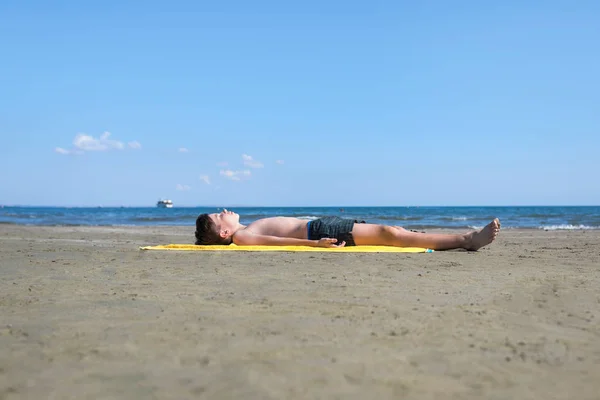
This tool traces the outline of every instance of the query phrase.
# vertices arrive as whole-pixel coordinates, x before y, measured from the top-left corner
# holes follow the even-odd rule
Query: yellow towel
[[[251,252],[266,251],[293,252],[362,252],[401,252],[416,253],[433,252],[433,250],[424,248],[408,247],[374,246],[352,246],[337,248],[324,248],[304,246],[265,246],[261,245],[247,246],[238,246],[234,244],[228,245],[211,245],[173,244],[168,245],[146,246],[139,248],[142,250],[164,250],[187,251],[247,251]]]

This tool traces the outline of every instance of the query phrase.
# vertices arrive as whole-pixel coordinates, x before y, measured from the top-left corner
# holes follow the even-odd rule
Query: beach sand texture
[[[496,242],[478,252],[453,251],[428,254],[224,253],[139,251],[138,246],[192,242],[193,227],[48,227],[0,225],[0,399],[111,399],[122,398],[167,399],[202,398],[213,399],[396,398],[427,399],[600,399],[600,231],[503,230]]]

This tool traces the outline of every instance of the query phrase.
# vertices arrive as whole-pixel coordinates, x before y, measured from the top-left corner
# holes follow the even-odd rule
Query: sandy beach
[[[111,399],[124,398],[165,399],[292,399],[345,398],[368,399],[408,398],[417,399],[600,399],[600,231],[503,230],[495,243],[477,252],[454,251],[417,254],[229,253],[139,251],[138,246],[192,242],[193,227],[48,227],[0,225],[0,399]]]

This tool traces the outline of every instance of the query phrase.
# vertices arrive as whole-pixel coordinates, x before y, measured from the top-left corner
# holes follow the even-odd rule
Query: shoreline
[[[242,224],[248,224],[258,219],[277,216],[286,216],[309,220],[329,215],[369,222],[367,223],[401,226],[406,229],[421,231],[444,229],[475,230],[483,227],[496,217],[500,219],[504,229],[591,230],[600,230],[600,206],[542,207],[515,207],[511,206],[497,207],[450,207],[418,207],[414,208],[398,207],[300,207],[296,208],[290,207],[247,207],[239,209]],[[0,212],[0,227],[9,223],[28,226],[162,226],[193,226],[197,216],[201,213],[217,211],[213,209],[191,208],[107,208],[103,209],[93,208],[34,208],[8,208]]]
[[[122,224],[103,224],[99,225],[83,224],[27,224],[3,221],[0,221],[0,226],[6,226],[29,227],[33,228],[37,227],[52,228],[120,228],[126,229],[131,228],[163,228],[168,230],[186,228],[195,229],[193,223],[186,225],[158,225],[160,224],[150,225]],[[512,231],[562,231],[566,232],[589,231],[600,231],[600,227],[582,227],[570,228],[560,227],[556,228],[552,227],[512,227],[503,225],[501,229]],[[414,226],[408,224],[404,225],[399,225],[407,229],[426,229],[432,232],[462,232],[468,230],[473,230],[481,228],[465,227],[454,227],[440,226],[430,227]]]
[[[457,250],[421,254],[399,253],[269,253],[215,252],[147,252],[137,249],[144,245],[193,242],[193,226],[67,227],[0,225],[0,397],[5,398],[221,398],[409,398],[423,399],[457,397],[468,399],[501,398],[596,399],[600,389],[600,312],[600,231],[547,231],[531,229],[503,229],[495,242],[475,253]]]

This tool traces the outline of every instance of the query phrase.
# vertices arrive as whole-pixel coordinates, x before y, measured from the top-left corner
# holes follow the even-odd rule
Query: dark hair
[[[209,214],[202,214],[197,217],[196,224],[196,229],[195,233],[196,241],[195,245],[229,245],[232,241],[231,237],[226,238],[222,238],[215,225],[213,221],[209,218]]]

